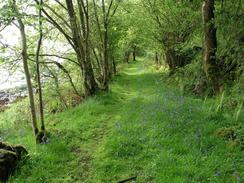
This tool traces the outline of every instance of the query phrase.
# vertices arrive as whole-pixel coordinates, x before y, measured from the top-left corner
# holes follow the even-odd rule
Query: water
[[[24,73],[19,70],[18,70],[13,73],[11,73],[7,70],[3,68],[0,68],[0,91],[6,91],[12,89],[21,87],[25,87],[26,83]]]
[[[20,71],[22,70],[18,70],[13,73],[11,73],[6,69],[0,67],[0,106],[3,105],[8,105],[15,101],[18,97],[23,97],[27,96],[26,83],[25,78],[23,72]]]

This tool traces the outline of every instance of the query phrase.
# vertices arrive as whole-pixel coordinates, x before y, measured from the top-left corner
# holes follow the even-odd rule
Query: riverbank
[[[21,86],[9,89],[1,90],[0,91],[0,112],[3,111],[9,106],[16,101],[23,98],[27,97],[27,89],[25,85],[23,85]]]
[[[2,65],[0,67],[0,110],[8,106],[15,101],[21,98],[23,98],[27,96],[27,91],[25,79],[23,72],[19,69],[12,73],[6,68]]]

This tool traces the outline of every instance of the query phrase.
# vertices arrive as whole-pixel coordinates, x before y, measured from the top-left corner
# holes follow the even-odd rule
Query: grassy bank
[[[204,182],[244,182],[244,174],[243,151],[241,151],[241,138],[239,132],[244,120],[243,112],[236,121],[233,113],[217,110],[220,99],[209,99],[203,100],[189,96],[183,96],[178,87],[165,84],[166,74],[155,70],[151,63],[138,61],[132,64],[113,80],[110,93],[101,93],[97,96],[88,100],[77,106],[60,113],[47,116],[47,127],[50,134],[50,144],[36,146],[28,123],[19,116],[16,123],[12,123],[11,114],[15,111],[10,109],[1,114],[1,127],[0,134],[4,140],[13,143],[19,143],[25,145],[30,153],[30,157],[21,170],[11,178],[10,182],[22,183],[31,182],[68,182],[111,183],[137,175],[137,183],[149,182],[162,183]]]

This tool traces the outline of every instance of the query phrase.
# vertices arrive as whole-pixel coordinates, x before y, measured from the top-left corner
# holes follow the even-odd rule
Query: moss
[[[2,149],[14,152],[17,156],[19,161],[23,156],[26,156],[28,152],[27,151],[23,146],[19,145],[11,145],[7,143],[0,142],[0,149]]]
[[[227,140],[232,140],[236,139],[235,129],[232,127],[225,127],[217,129],[217,131],[215,133],[216,136],[219,137],[223,138]]]
[[[234,126],[230,127],[226,127],[220,128],[215,132],[215,136],[220,137],[227,141],[227,147],[231,148],[238,147],[240,147],[243,151],[244,149],[244,135],[243,130],[241,126]]]
[[[8,179],[9,175],[13,173],[17,166],[18,161],[22,159],[27,153],[26,149],[23,146],[19,145],[10,145],[6,143],[0,142],[0,181],[5,181]]]
[[[21,145],[17,145],[13,147],[16,154],[18,158],[18,160],[22,159],[24,156],[25,158],[28,153],[26,149],[22,146]]]
[[[230,140],[232,141],[228,141],[227,146],[227,147],[231,148],[231,149],[239,146],[239,144],[238,140]]]
[[[13,151],[13,149],[11,145],[7,143],[0,142],[0,149],[3,149]]]

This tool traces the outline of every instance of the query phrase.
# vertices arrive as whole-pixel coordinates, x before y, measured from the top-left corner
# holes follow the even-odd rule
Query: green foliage
[[[155,22],[157,29],[157,40],[159,40],[164,48],[165,49],[170,49],[167,47],[174,47],[183,43],[187,41],[196,30],[199,29],[201,13],[200,8],[200,3],[191,3],[184,1],[178,2],[166,0],[167,1],[160,1],[156,0],[152,2],[148,0],[144,0],[144,5],[148,10],[151,16]]]
[[[7,125],[8,129],[14,128],[12,129],[16,130],[23,128],[26,128],[26,125],[27,127],[30,120],[29,112],[31,112],[28,109],[28,100],[24,100],[15,103],[9,108],[4,112],[4,116],[2,113],[0,116],[0,125],[4,126]]]
[[[160,1],[156,0],[152,1],[144,0],[144,4],[154,22],[155,31],[155,35],[165,53],[165,61],[176,75],[172,79],[177,81],[182,87],[181,87],[186,93],[193,92],[199,95],[212,95],[212,92],[205,76],[204,76],[202,63],[203,57],[199,55],[204,51],[201,48],[203,44],[202,41],[203,30],[201,16],[201,9],[202,1],[196,1],[192,2],[186,1]],[[236,0],[234,1],[215,1],[215,20],[214,20],[217,30],[217,39],[218,43],[217,56],[217,62],[218,68],[221,73],[221,83],[225,89],[231,86],[241,84],[235,81],[242,77],[243,69],[243,30],[243,6],[240,0]],[[176,69],[191,62],[192,64],[181,69]]]
[[[8,3],[4,2],[6,3],[1,3],[0,6],[1,15],[0,18],[0,26],[5,26],[9,24],[10,24],[11,21],[13,17],[13,14],[11,10],[11,5],[12,4]]]
[[[232,1],[226,1],[222,4],[220,4],[220,3],[216,5],[216,25],[218,32],[218,43],[219,41],[218,54],[219,58],[222,59],[220,62],[224,62],[227,66],[224,71],[226,72],[230,72],[236,69],[234,64],[239,64],[243,65],[244,62],[242,53],[244,49],[243,35],[244,31],[243,11],[244,9],[243,5],[240,0],[236,0]]]
[[[137,55],[143,54],[139,52],[144,52],[148,49],[149,51],[153,47],[155,43],[153,39],[153,26],[154,26],[148,14],[145,14],[145,11],[140,1],[122,1],[117,12],[117,13],[112,21],[112,27],[110,33],[111,39],[114,43],[115,55],[119,61],[123,61],[123,57],[125,52],[132,52],[135,46],[137,50]]]

